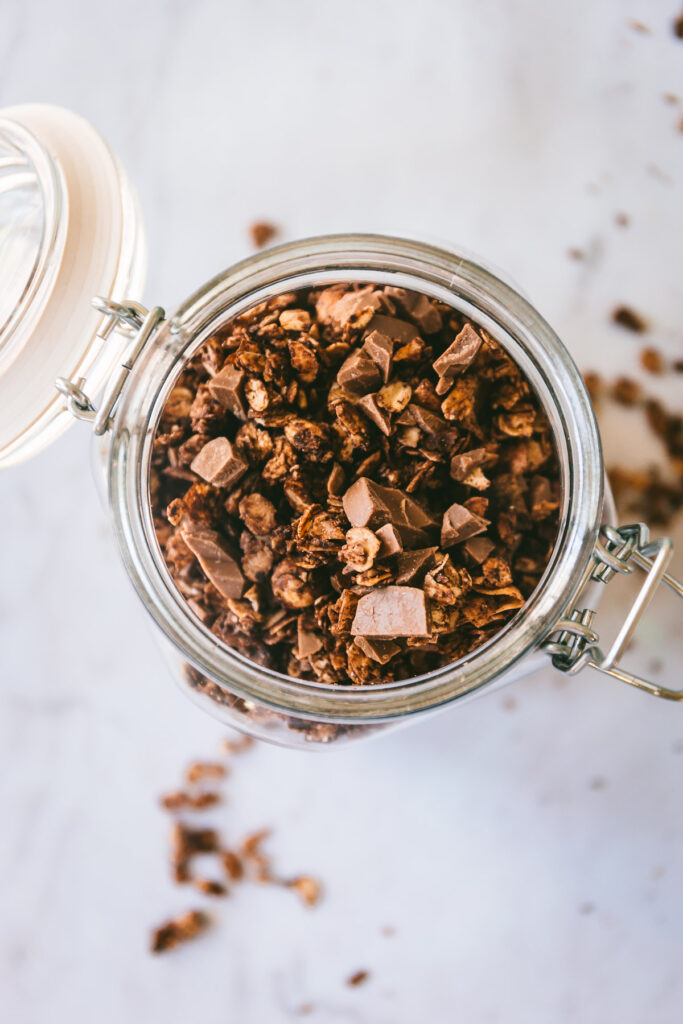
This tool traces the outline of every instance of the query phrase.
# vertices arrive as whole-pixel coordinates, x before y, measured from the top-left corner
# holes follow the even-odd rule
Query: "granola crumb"
[[[634,19],[629,20],[629,25],[631,29],[641,34],[651,34],[651,29],[641,21]]]
[[[643,333],[648,329],[648,324],[644,317],[626,305],[620,305],[613,310],[612,319],[614,323],[634,333]]]
[[[191,881],[193,886],[199,892],[205,895],[221,897],[227,895],[228,891],[226,886],[222,883],[213,879],[195,878]]]
[[[168,951],[185,942],[196,937],[202,933],[209,927],[210,919],[207,914],[199,910],[192,910],[171,919],[153,930],[151,940],[151,952],[158,953]]]
[[[586,255],[584,250],[580,248],[576,247],[572,247],[567,250],[568,256],[572,259],[576,261],[580,261],[584,260]]]
[[[678,38],[683,39],[683,12],[673,21],[673,29],[674,35]]]
[[[624,212],[618,212],[615,216],[615,221],[616,225],[622,228],[627,228],[630,224],[630,217]]]
[[[578,909],[580,914],[584,916],[591,915],[595,910],[595,904],[588,901],[581,904]]]
[[[225,753],[232,754],[241,754],[251,749],[255,745],[255,740],[250,736],[244,734],[237,739],[227,738],[222,741],[222,749]]]
[[[394,937],[396,934],[396,930],[395,926],[389,925],[385,925],[380,929],[380,933],[383,937],[388,938]]]
[[[286,887],[291,889],[297,893],[305,905],[313,907],[319,903],[322,895],[322,890],[319,882],[315,879],[309,876],[299,876],[284,883]]]
[[[349,987],[357,987],[365,983],[369,978],[369,972],[366,970],[358,970],[349,977],[346,982]]]
[[[164,795],[160,799],[161,806],[165,809],[170,811],[191,810],[202,810],[216,805],[221,801],[221,797],[219,793],[212,791],[206,791],[198,793],[189,793],[182,790],[177,790]]]
[[[279,231],[278,227],[272,223],[267,221],[256,221],[251,224],[249,228],[249,233],[251,241],[255,248],[259,249],[264,247],[278,235]]]
[[[640,354],[640,362],[642,367],[648,372],[654,374],[663,374],[665,367],[665,363],[660,351],[654,348],[644,348]]]
[[[186,781],[192,784],[209,779],[215,780],[223,778],[227,772],[225,765],[217,762],[195,762],[189,766],[186,772]]]

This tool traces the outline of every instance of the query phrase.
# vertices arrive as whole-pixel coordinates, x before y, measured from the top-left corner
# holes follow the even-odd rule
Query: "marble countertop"
[[[148,927],[195,900],[166,877],[166,821],[155,804],[189,759],[212,754],[224,731],[175,690],[117,556],[90,472],[88,428],[80,423],[42,456],[0,477],[0,1014],[13,1024],[276,1023],[302,1017],[317,1022],[562,1024],[679,1024],[683,994],[680,953],[683,912],[683,709],[588,673],[569,680],[549,669],[506,690],[380,739],[319,757],[260,746],[237,766],[220,819],[231,832],[272,825],[272,849],[283,870],[321,875],[327,895],[319,908],[307,911],[285,890],[243,887],[222,904],[214,933],[177,953],[156,960],[147,953]],[[145,300],[171,309],[204,280],[247,252],[246,226],[253,218],[273,218],[288,239],[333,230],[377,230],[454,240],[502,268],[532,297],[584,368],[637,375],[639,341],[609,323],[610,310],[625,301],[652,319],[651,342],[681,357],[681,104],[666,103],[662,94],[682,92],[683,43],[671,34],[676,0],[577,0],[570,9],[538,0],[436,0],[335,4],[244,0],[94,4],[4,1],[0,37],[0,104],[45,100],[74,108],[95,123],[119,154],[139,192],[148,230],[150,265]],[[656,603],[632,654],[633,667],[679,686],[683,643],[673,598]],[[604,432],[608,459],[642,463],[657,453],[638,421],[616,418]],[[615,587],[599,614],[613,626],[625,612],[629,595]],[[657,388],[673,403],[681,383],[666,377]],[[365,985],[350,989],[344,981],[359,968],[371,972]]]

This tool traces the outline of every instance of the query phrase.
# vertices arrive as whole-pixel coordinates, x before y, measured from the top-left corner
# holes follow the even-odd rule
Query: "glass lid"
[[[99,295],[116,300],[140,298],[144,271],[144,237],[135,199],[123,172],[103,139],[86,121],[66,109],[42,105],[30,105],[0,110],[0,469],[36,454],[72,422],[63,398],[54,387],[56,377],[86,378],[89,393],[97,393],[120,359],[122,340],[110,335],[106,342],[98,337],[103,318],[91,305],[92,296]]]

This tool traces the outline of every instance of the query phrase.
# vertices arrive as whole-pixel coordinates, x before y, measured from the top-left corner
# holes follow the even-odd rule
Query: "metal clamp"
[[[113,413],[127,378],[136,361],[157,325],[164,319],[165,313],[161,307],[155,307],[148,311],[144,306],[132,301],[120,303],[108,298],[96,297],[93,301],[93,306],[107,317],[98,335],[99,340],[106,341],[115,329],[130,336],[132,345],[118,373],[106,390],[99,410],[84,390],[85,378],[81,377],[75,382],[63,377],[56,378],[56,387],[67,399],[67,409],[77,418],[93,422],[93,432],[99,436],[107,432],[113,421]]]
[[[683,598],[683,584],[666,571],[673,553],[673,542],[667,538],[650,542],[648,528],[643,524],[635,524],[617,529],[607,526],[603,527],[595,549],[593,561],[586,574],[585,583],[593,580],[607,584],[616,574],[631,574],[635,565],[646,573],[644,582],[623,623],[615,640],[605,655],[599,647],[599,636],[592,628],[594,609],[573,609],[568,617],[558,623],[551,637],[541,645],[551,656],[554,667],[572,675],[587,666],[662,698],[678,701],[683,699],[683,690],[668,689],[621,669],[618,663],[660,583],[666,583],[678,596]]]

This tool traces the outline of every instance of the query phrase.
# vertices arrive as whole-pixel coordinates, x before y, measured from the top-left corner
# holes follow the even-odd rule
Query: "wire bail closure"
[[[625,619],[614,642],[606,654],[599,647],[599,635],[591,628],[595,613],[594,609],[573,609],[569,616],[558,623],[551,637],[541,647],[551,655],[553,666],[572,675],[587,666],[664,699],[678,701],[683,700],[683,691],[665,688],[619,667],[620,658],[626,650],[636,628],[651,601],[658,586],[663,582],[683,599],[683,584],[666,571],[673,554],[673,544],[669,537],[650,542],[648,527],[642,523],[617,528],[603,525],[596,544],[592,563],[587,571],[584,586],[591,580],[607,583],[617,574],[631,574],[635,565],[646,573],[644,582]]]
[[[162,307],[154,307],[149,311],[139,303],[132,301],[121,303],[108,298],[94,297],[92,305],[107,318],[97,336],[105,343],[115,329],[131,337],[132,346],[117,374],[106,390],[99,411],[84,389],[86,381],[83,376],[74,381],[63,377],[56,378],[55,386],[67,398],[67,408],[75,418],[92,422],[95,435],[100,436],[109,430],[113,421],[113,413],[128,376],[149,338],[166,315]]]

